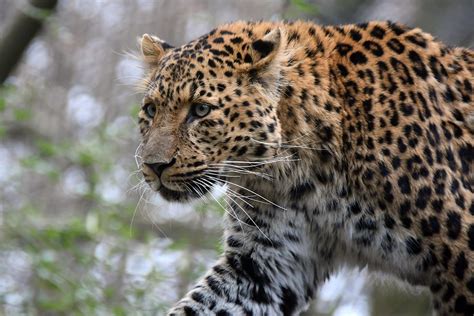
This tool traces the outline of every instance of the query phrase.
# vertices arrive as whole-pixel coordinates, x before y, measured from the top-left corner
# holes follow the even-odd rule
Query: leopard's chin
[[[184,203],[189,202],[200,197],[196,194],[198,193],[190,192],[178,191],[170,189],[162,185],[159,190],[156,191],[167,201],[172,202],[179,202]]]

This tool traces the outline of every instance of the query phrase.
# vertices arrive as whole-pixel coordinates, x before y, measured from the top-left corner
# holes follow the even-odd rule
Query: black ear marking
[[[166,51],[166,50],[175,48],[175,47],[163,41],[162,40],[161,44],[164,50]]]
[[[248,52],[245,56],[244,61],[246,65],[243,67],[250,69],[255,69],[263,67],[270,63],[274,58],[277,54],[279,50],[281,42],[281,32],[279,28],[276,28],[271,31],[260,39],[256,40],[251,43],[248,48]]]
[[[275,46],[273,42],[266,41],[262,40],[258,40],[252,43],[252,48],[261,55],[261,58],[263,58],[267,56],[273,51],[274,47]]]

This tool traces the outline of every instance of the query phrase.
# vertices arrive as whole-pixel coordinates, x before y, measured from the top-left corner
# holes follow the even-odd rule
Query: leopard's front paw
[[[174,307],[169,311],[168,316],[212,316],[216,314],[212,312],[208,309],[202,305],[194,301],[189,301],[185,300],[180,302]]]

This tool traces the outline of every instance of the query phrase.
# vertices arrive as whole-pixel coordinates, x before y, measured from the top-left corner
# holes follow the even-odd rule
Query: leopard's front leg
[[[225,237],[225,252],[221,258],[200,282],[170,311],[170,315],[297,315],[306,308],[314,293],[318,275],[327,275],[326,271],[315,271],[315,263],[310,254],[314,252],[312,245],[308,238],[307,224],[302,213],[278,210],[266,212],[253,209],[247,211],[252,220],[243,212],[236,210],[235,216],[228,216]],[[244,222],[239,222],[236,217],[240,218]]]

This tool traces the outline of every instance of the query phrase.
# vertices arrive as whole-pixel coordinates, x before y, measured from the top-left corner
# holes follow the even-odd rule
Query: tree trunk
[[[30,0],[27,5],[18,11],[12,23],[5,33],[4,37],[0,41],[0,85],[2,85],[18,63],[30,43],[39,32],[40,31],[45,20],[54,10],[57,4],[57,0]]]

